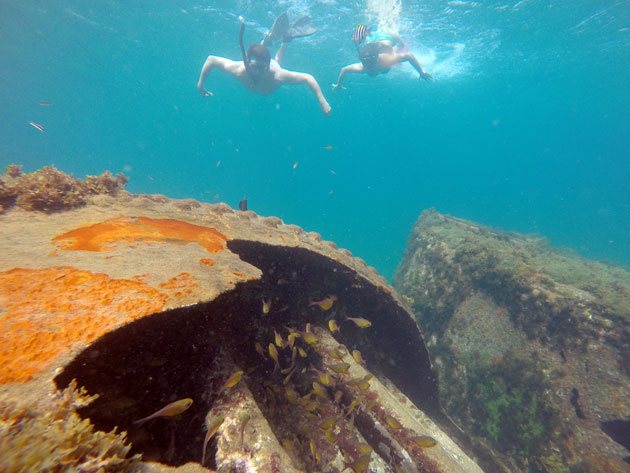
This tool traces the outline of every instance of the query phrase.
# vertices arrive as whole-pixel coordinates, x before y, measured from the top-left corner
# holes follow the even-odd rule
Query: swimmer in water
[[[371,76],[388,73],[391,67],[404,62],[410,63],[419,74],[419,78],[427,81],[432,80],[431,75],[424,71],[418,60],[411,52],[407,51],[405,45],[396,33],[379,30],[372,32],[370,28],[360,23],[354,28],[352,39],[359,54],[360,62],[343,67],[340,72],[337,83],[333,85],[333,90],[338,90],[342,88],[344,79],[347,73],[367,74]]]
[[[204,88],[204,81],[213,69],[218,68],[237,78],[245,88],[254,93],[269,95],[281,86],[287,84],[306,84],[315,95],[324,114],[328,115],[331,111],[331,107],[325,98],[317,81],[312,75],[283,69],[280,65],[288,43],[294,38],[312,35],[316,30],[310,24],[310,18],[306,16],[300,18],[290,26],[286,13],[279,16],[261,44],[252,44],[246,52],[243,41],[245,25],[242,17],[239,38],[242,55],[242,61],[234,61],[216,56],[208,56],[202,68],[197,86],[202,96],[208,97],[214,95]],[[283,41],[273,60],[268,48],[276,40]]]

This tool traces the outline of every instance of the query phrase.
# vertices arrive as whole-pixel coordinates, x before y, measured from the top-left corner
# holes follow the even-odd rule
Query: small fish
[[[335,372],[339,374],[343,374],[347,373],[350,367],[351,366],[347,363],[341,362],[343,363],[339,363],[331,365],[330,368]]]
[[[370,455],[373,451],[372,447],[369,444],[360,442],[358,445],[358,448],[361,454],[362,453],[364,455]]]
[[[348,465],[352,469],[354,473],[368,473],[369,466],[371,459],[371,455],[362,455],[354,462]]]
[[[240,199],[238,206],[240,211],[247,211],[248,209],[248,204],[247,197],[244,197],[241,201]]]
[[[262,312],[264,315],[268,315],[270,313],[271,307],[271,299],[263,299],[262,302]]]
[[[357,363],[361,364],[365,364],[365,360],[363,359],[361,354],[359,350],[352,350],[352,356]]]
[[[280,367],[278,359],[278,353],[276,348],[274,344],[273,343],[269,343],[268,347],[268,351],[270,356],[274,361],[275,362],[275,366],[274,371],[278,369]]]
[[[191,398],[185,398],[173,402],[168,404],[162,408],[150,415],[141,419],[134,421],[133,424],[139,426],[150,420],[160,417],[171,417],[176,416],[184,412],[192,405],[193,401]]]
[[[332,445],[336,444],[337,438],[334,433],[332,428],[330,429],[324,430],[323,434],[327,441]]]
[[[45,132],[45,128],[40,124],[37,123],[33,121],[30,121],[29,124],[41,132]]]
[[[294,170],[298,167],[298,163],[297,161],[293,163],[292,168]]]
[[[223,388],[224,389],[230,389],[239,383],[244,372],[241,370],[234,372],[226,382]]]
[[[328,373],[320,372],[318,376],[319,380],[322,384],[326,386],[330,386],[332,385],[332,381],[330,376]]]
[[[295,341],[300,335],[296,332],[291,332],[287,337],[287,345],[292,348],[294,347]]]
[[[42,101],[38,102],[39,105],[44,107],[48,107],[52,105],[52,103],[48,101]]]
[[[437,441],[433,438],[429,436],[418,436],[411,439],[414,444],[421,448],[429,448],[434,446],[437,445]]]
[[[354,29],[352,35],[352,41],[356,44],[358,44],[366,38],[370,33],[370,28],[368,27],[364,24],[358,24]]]
[[[327,145],[322,147],[324,148],[322,149],[329,151],[333,150],[333,146],[331,145]]]
[[[395,430],[401,429],[402,427],[400,423],[393,417],[386,414],[385,419],[385,420],[389,427]]]
[[[211,422],[206,421],[207,429],[208,429],[204,440],[202,455],[201,463],[202,467],[205,463],[207,445],[211,439],[216,433],[224,421],[226,416],[222,415],[217,417]]]
[[[330,295],[318,301],[312,301],[309,303],[309,307],[315,305],[317,305],[320,309],[325,311],[329,310],[337,299],[337,296],[333,295]]]
[[[316,382],[312,383],[313,388],[313,392],[315,395],[324,399],[327,399],[328,397],[326,389],[323,386]]]
[[[262,346],[259,342],[256,342],[255,345],[255,349],[258,354],[262,357],[265,358],[265,354],[264,350]]]
[[[368,320],[364,318],[360,317],[352,318],[354,317],[347,317],[345,318],[353,322],[357,327],[362,328],[367,328],[371,327],[372,323]]]
[[[305,358],[308,356],[306,352],[302,347],[298,347],[298,352],[300,356],[300,357]]]
[[[317,344],[318,343],[318,339],[316,335],[310,332],[305,332],[302,336],[303,340],[309,345],[313,346]]]
[[[340,331],[340,329],[337,323],[334,319],[330,319],[328,323],[329,329],[331,333],[338,332]]]
[[[310,438],[309,444],[310,450],[316,463],[320,463],[321,459],[319,452],[316,447],[315,443],[312,438],[311,440]]]
[[[322,430],[328,430],[332,428],[336,423],[337,421],[336,417],[333,416],[323,421],[319,424],[319,428]]]
[[[274,339],[275,345],[279,348],[283,349],[285,345],[281,335],[276,331],[274,329]]]

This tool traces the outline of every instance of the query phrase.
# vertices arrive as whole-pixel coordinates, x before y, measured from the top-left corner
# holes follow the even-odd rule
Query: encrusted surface
[[[83,195],[85,206],[60,213],[28,212],[16,206],[0,216],[0,322],[2,330],[0,389],[11,399],[28,392],[45,396],[53,375],[58,388],[68,386],[73,378],[99,399],[79,411],[100,430],[126,429],[135,451],[144,455],[141,471],[171,471],[166,465],[193,472],[201,458],[205,419],[216,411],[225,415],[225,423],[209,443],[206,467],[226,471],[283,471],[289,471],[289,461],[297,470],[318,471],[323,467],[319,455],[331,450],[316,433],[326,411],[351,425],[345,446],[336,446],[339,452],[333,472],[353,467],[357,472],[367,470],[354,439],[353,411],[365,419],[355,427],[377,450],[379,437],[371,434],[387,415],[404,418],[398,402],[412,408],[409,400],[440,418],[436,384],[421,334],[405,306],[377,272],[332,243],[272,217],[263,219],[252,212],[236,212],[223,204],[209,205],[190,200],[171,200],[162,196],[134,196],[118,189],[114,194]],[[324,339],[346,351],[361,349],[367,368],[391,394],[391,402],[376,404],[353,388],[354,379],[333,371],[340,398],[332,387],[326,389],[327,402],[312,390],[319,371],[328,371]],[[433,436],[439,444],[414,471],[433,472],[480,471],[434,422],[417,423],[404,424],[406,435],[420,434]],[[283,424],[277,416],[286,385],[300,391],[303,401],[291,407],[311,433]],[[168,419],[156,419],[139,426],[132,423],[171,402],[190,397],[195,401],[189,411]],[[369,465],[379,471],[392,471],[403,459],[382,449]],[[268,352],[262,361],[255,344],[277,344],[279,366],[275,366]],[[232,370],[243,369],[244,380],[231,391],[223,387]],[[415,447],[395,439],[402,431],[390,436],[390,449],[413,452]],[[369,317],[371,329],[359,329],[347,317]],[[325,336],[329,321],[335,318],[342,329],[332,337]],[[293,342],[304,350],[305,357],[287,345],[291,330],[297,331]],[[334,306],[321,309],[314,301],[325,299],[334,293]],[[319,341],[306,343],[311,332]],[[274,331],[284,340],[274,343]]]
[[[440,377],[440,397],[448,412],[479,441],[480,451],[488,451],[488,443],[495,449],[505,471],[626,471],[625,450],[601,430],[600,422],[627,418],[630,407],[630,273],[622,269],[587,260],[551,249],[541,240],[503,232],[428,211],[420,218],[413,231],[405,256],[395,278],[395,286],[412,303]]]

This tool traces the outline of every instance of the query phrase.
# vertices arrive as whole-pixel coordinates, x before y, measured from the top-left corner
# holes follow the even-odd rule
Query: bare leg
[[[275,60],[281,65],[287,46],[288,43],[284,42],[282,42],[280,47],[277,52],[275,56]]]

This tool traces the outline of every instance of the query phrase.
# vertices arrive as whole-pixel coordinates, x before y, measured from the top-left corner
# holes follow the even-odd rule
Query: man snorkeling
[[[360,62],[343,67],[340,72],[337,83],[333,85],[333,90],[338,90],[342,88],[344,79],[347,73],[367,74],[373,76],[388,73],[391,67],[404,62],[409,62],[419,74],[419,79],[432,80],[431,75],[424,71],[416,57],[409,51],[396,33],[379,30],[372,32],[370,28],[362,24],[358,24],[353,31],[352,40],[359,54]]]
[[[310,18],[306,15],[290,25],[286,13],[279,16],[261,44],[253,44],[245,51],[243,40],[245,27],[244,20],[240,18],[241,23],[239,35],[239,40],[242,56],[242,61],[234,61],[216,56],[208,56],[202,68],[197,86],[202,96],[212,96],[213,94],[205,89],[203,83],[213,68],[218,68],[237,78],[245,88],[254,93],[269,95],[282,85],[289,84],[306,84],[315,94],[324,114],[328,115],[331,111],[331,107],[325,98],[317,81],[312,75],[283,69],[280,65],[288,43],[294,38],[308,36],[317,30],[310,25]],[[276,40],[283,41],[273,60],[268,48]]]

